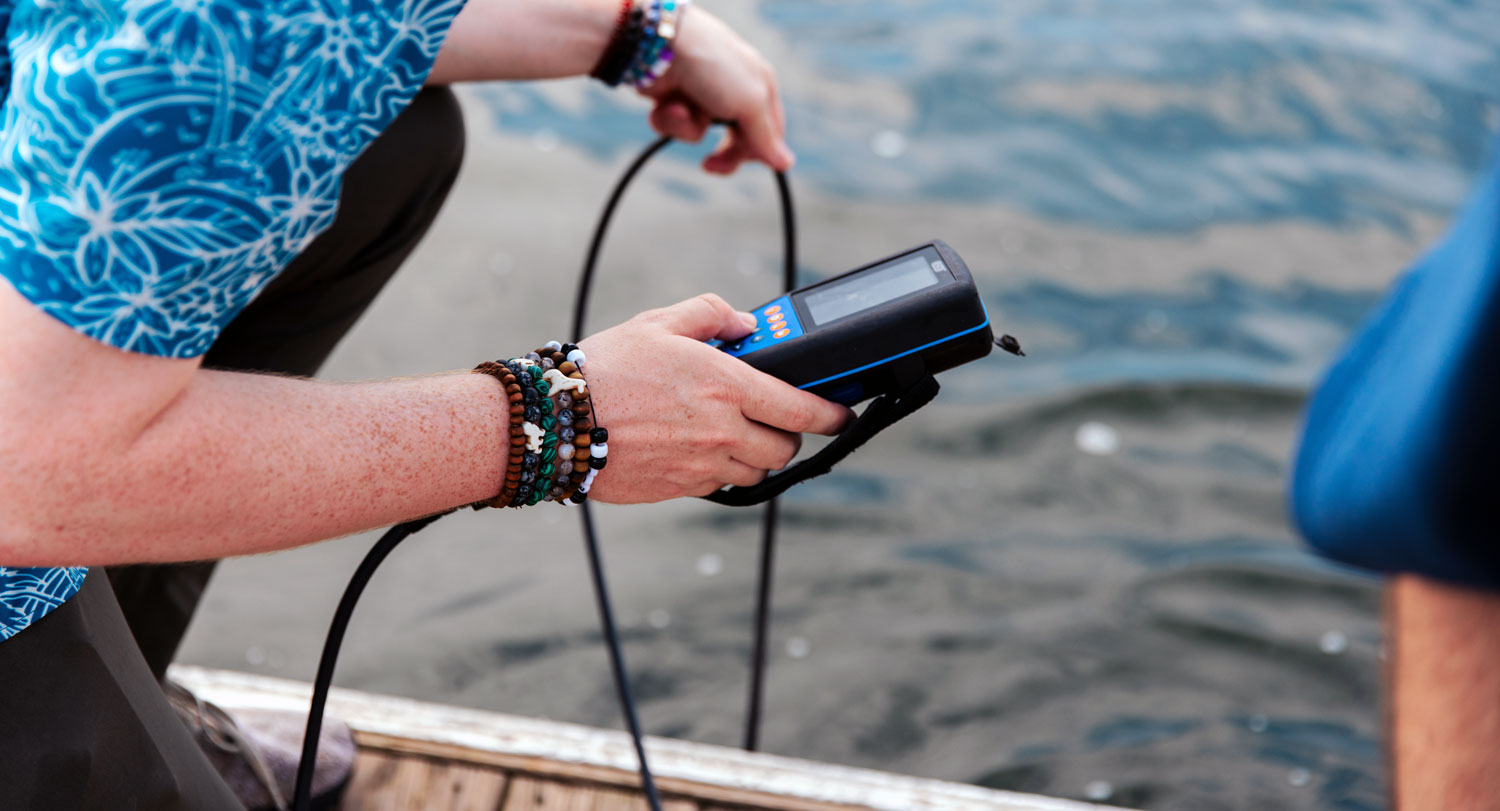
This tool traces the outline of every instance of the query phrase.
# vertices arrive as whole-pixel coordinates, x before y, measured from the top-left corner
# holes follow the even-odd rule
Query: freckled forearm
[[[45,513],[53,518],[7,550],[8,565],[60,565],[189,560],[254,553],[290,547],[397,522],[493,496],[501,481],[508,419],[498,384],[490,377],[462,373],[363,383],[343,383],[199,370],[178,397],[120,452],[75,455],[71,464],[53,465],[52,482],[39,490],[58,502]]]

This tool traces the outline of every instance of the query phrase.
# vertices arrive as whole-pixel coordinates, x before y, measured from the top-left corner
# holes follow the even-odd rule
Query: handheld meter
[[[711,343],[768,374],[847,406],[906,386],[928,374],[934,374],[988,355],[995,343],[988,316],[966,264],[946,243],[936,240],[787,294],[755,309],[756,330],[741,340]]]

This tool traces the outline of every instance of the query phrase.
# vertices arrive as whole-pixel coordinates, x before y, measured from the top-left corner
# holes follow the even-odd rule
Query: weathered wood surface
[[[498,811],[507,787],[507,775],[500,770],[458,762],[451,762],[366,749],[359,751],[353,776],[340,808],[346,811]]]
[[[440,760],[484,764],[511,774],[547,776],[562,782],[586,785],[613,786],[633,790],[640,784],[638,773],[582,762],[475,750],[449,744],[357,731],[356,740],[364,747]],[[864,805],[823,801],[796,796],[770,794],[751,788],[677,779],[657,773],[656,777],[659,790],[664,794],[682,794],[697,800],[719,803],[740,808],[763,808],[778,811],[846,811],[870,808]],[[945,808],[949,806],[933,805],[919,808]]]
[[[642,811],[649,806],[641,793],[588,784],[562,782],[521,775],[513,781],[502,811]],[[663,798],[663,811],[698,811],[699,805],[691,800]]]
[[[633,745],[625,733],[334,688],[327,712],[354,728],[362,757],[343,809],[443,809],[519,811],[643,809]],[[674,802],[669,811],[717,811],[721,808],[791,811],[1099,811],[1104,806],[873,771],[676,740],[648,737],[646,745],[660,790]],[[306,683],[204,668],[173,666],[170,675],[202,698],[228,708],[255,708],[306,711],[311,689]]]

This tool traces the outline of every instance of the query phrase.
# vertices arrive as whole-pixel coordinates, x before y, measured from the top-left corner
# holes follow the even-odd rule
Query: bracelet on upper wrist
[[[590,75],[613,87],[627,82],[639,90],[646,90],[663,75],[675,56],[673,47],[683,16],[692,0],[623,0],[610,43]]]
[[[621,0],[620,8],[610,40],[590,75],[612,87],[618,85],[623,77],[643,33],[645,12],[634,0]]]

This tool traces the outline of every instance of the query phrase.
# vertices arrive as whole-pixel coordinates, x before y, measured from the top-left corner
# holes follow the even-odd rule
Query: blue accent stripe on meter
[[[805,389],[852,375],[946,342],[972,333],[988,326],[990,322],[986,309],[985,320],[977,326],[967,329],[913,348],[841,373],[803,384],[799,385],[798,389]]]

